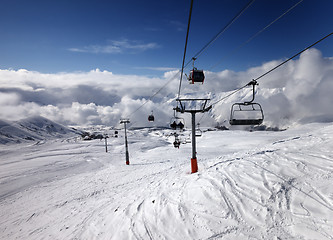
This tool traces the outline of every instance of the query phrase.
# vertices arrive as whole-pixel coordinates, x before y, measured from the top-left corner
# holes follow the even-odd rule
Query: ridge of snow
[[[60,138],[65,136],[79,134],[79,131],[74,130],[54,122],[50,120],[40,116],[34,116],[19,121],[11,122],[0,120],[0,144],[17,143],[36,141],[55,138]]]

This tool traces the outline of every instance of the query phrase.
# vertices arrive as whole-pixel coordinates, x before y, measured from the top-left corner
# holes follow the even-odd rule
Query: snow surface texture
[[[9,239],[333,239],[333,124],[317,123],[294,128],[281,132],[212,131],[204,132],[202,137],[197,139],[199,173],[190,174],[191,144],[182,144],[178,150],[172,147],[173,137],[168,137],[169,130],[128,130],[130,158],[131,165],[125,165],[123,130],[118,138],[108,138],[109,153],[105,153],[104,140],[80,141],[74,138],[44,141],[37,144],[25,143],[0,146],[1,157],[0,166],[0,239]],[[181,138],[184,143],[189,134],[186,130]]]

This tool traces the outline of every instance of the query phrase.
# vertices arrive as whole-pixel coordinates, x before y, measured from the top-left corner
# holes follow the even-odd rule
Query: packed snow
[[[104,139],[100,140],[83,141],[79,135],[65,136],[43,140],[28,141],[17,144],[0,145],[0,239],[9,239],[273,239],[333,239],[333,125],[329,123],[315,123],[290,127],[284,131],[246,131],[240,130],[220,131],[213,129],[204,132],[201,138],[197,138],[197,153],[199,172],[191,174],[190,159],[191,155],[190,133],[188,129],[180,134],[182,143],[179,149],[173,147],[174,137],[169,129],[145,128],[128,131],[130,165],[125,165],[124,131],[120,130],[117,139],[110,128],[101,129],[111,137],[107,139],[108,152],[106,152]]]

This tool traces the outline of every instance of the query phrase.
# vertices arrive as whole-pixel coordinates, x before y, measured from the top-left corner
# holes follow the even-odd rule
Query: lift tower
[[[186,113],[191,113],[192,121],[192,148],[191,169],[191,173],[196,173],[198,170],[196,154],[196,133],[195,135],[196,130],[195,115],[197,113],[203,113],[209,111],[211,108],[211,106],[207,107],[207,102],[211,99],[179,99],[179,98],[175,100],[178,101],[179,105],[175,108],[177,112]]]
[[[126,159],[126,165],[129,165],[129,159],[128,144],[127,137],[126,124],[131,122],[130,121],[129,119],[121,119],[120,122],[120,124],[124,124],[125,134],[125,143]]]

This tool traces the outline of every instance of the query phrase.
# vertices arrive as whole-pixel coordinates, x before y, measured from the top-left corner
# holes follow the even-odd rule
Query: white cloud
[[[186,25],[183,23],[179,21],[178,21],[173,20],[169,21],[169,24],[175,28],[176,28],[176,30],[181,32],[182,31],[186,30]]]
[[[152,124],[167,126],[173,114],[172,108],[177,104],[173,101],[177,96],[179,83],[179,71],[167,71],[162,78],[156,78],[132,75],[117,75],[108,71],[96,69],[88,72],[82,72],[47,74],[25,70],[0,70],[0,119],[9,120],[22,118],[38,114],[61,123],[72,124],[96,124],[117,125],[121,117],[130,117],[134,126],[144,126],[153,125],[146,120],[153,109],[156,121]],[[259,80],[259,85],[257,89],[256,101],[262,104],[265,114],[265,124],[272,126],[287,126],[294,122],[321,121],[333,120],[333,113],[331,109],[333,84],[333,58],[324,58],[318,50],[313,49],[303,53],[299,59],[290,62]],[[281,60],[275,60],[243,72],[237,72],[226,70],[219,72],[205,72],[206,78],[204,85],[191,85],[187,83],[185,77],[182,84],[181,97],[186,94],[195,97],[211,97],[213,102],[271,69],[281,62]],[[251,88],[246,88],[221,103],[214,105],[212,112],[204,115],[205,122],[213,123],[208,116],[212,114],[217,122],[224,123],[229,119],[231,104],[251,99]],[[146,100],[160,89],[160,91],[152,100]],[[189,114],[183,114],[185,118],[189,121]]]
[[[160,46],[156,43],[141,43],[137,41],[132,41],[125,39],[123,40],[112,40],[106,45],[93,45],[85,46],[81,48],[70,48],[67,50],[74,52],[93,53],[97,54],[102,53],[108,54],[129,53],[135,53],[157,48]]]
[[[167,72],[168,71],[173,71],[177,70],[177,68],[165,67],[135,67],[135,69],[143,69],[157,71]]]
[[[333,89],[333,60],[329,58],[323,58],[320,52],[315,49],[310,49],[302,54],[298,60],[291,61],[277,70],[259,80],[259,85],[257,89],[256,101],[262,104],[265,114],[265,124],[273,126],[286,127],[292,123],[296,122],[317,121],[333,121],[333,111],[329,108],[333,100],[333,96],[331,93]],[[227,119],[230,112],[230,106],[232,102],[239,102],[251,99],[251,88],[247,88],[227,100],[226,103],[216,107],[213,112],[219,119],[222,122]],[[249,69],[245,74],[235,74],[239,76],[243,75],[239,82],[245,83],[250,81],[253,76],[259,76],[279,64],[282,61],[272,61],[261,66]]]
[[[0,106],[4,106],[8,105],[12,106],[13,104],[14,106],[18,104],[20,100],[20,98],[18,94],[16,93],[6,93],[0,92]]]
[[[91,53],[97,53],[95,54],[102,53],[113,54],[117,53],[121,53],[122,51],[123,50],[119,47],[110,45],[103,46],[99,45],[91,45],[89,46],[85,46],[81,48],[70,48],[67,50],[74,52]]]
[[[130,41],[126,39],[124,40],[116,41],[114,40],[110,41],[112,46],[116,46],[123,49],[133,49],[140,50],[144,51],[150,49],[154,49],[158,47],[158,44],[154,43],[148,43],[144,44],[137,41]]]
[[[24,70],[0,70],[0,106],[2,110],[0,113],[0,119],[15,120],[33,115],[41,115],[56,121],[69,124],[105,124],[112,125],[117,124],[120,118],[134,109],[144,102],[143,97],[149,97],[161,87],[168,80],[164,78],[150,78],[141,76],[129,75],[115,75],[110,72],[97,69],[86,72],[47,74]],[[164,98],[165,93],[171,93],[168,87],[161,92],[162,97],[158,96],[160,100]],[[152,103],[145,105],[150,109],[142,108],[142,110],[150,113]]]

